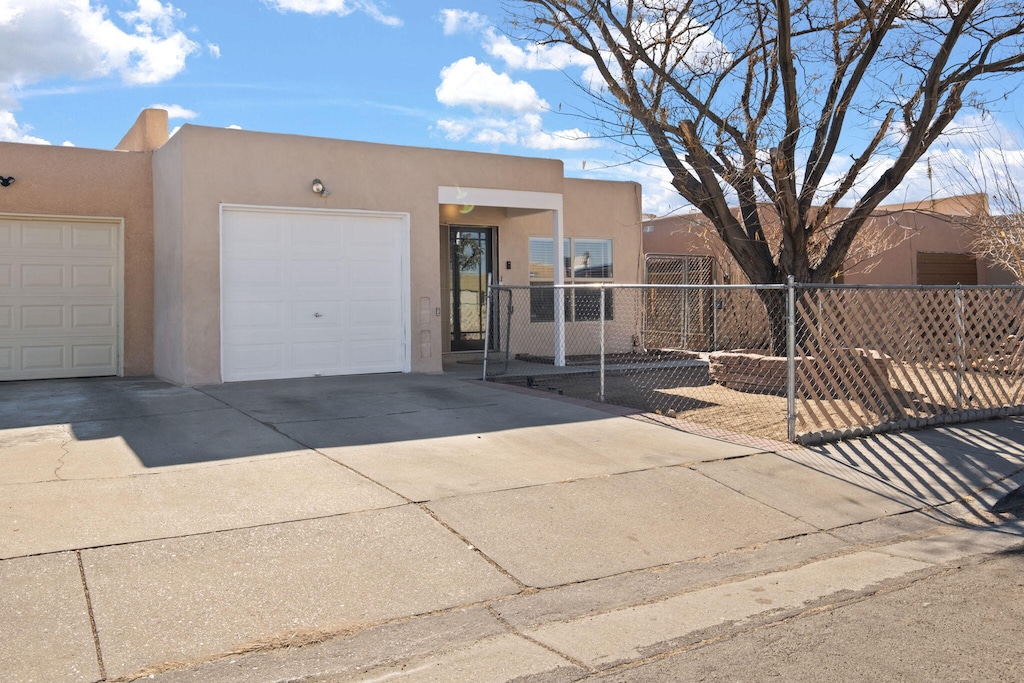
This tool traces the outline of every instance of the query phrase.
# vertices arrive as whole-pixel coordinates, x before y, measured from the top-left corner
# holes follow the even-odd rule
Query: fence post
[[[955,313],[956,331],[955,335],[956,347],[955,363],[956,407],[958,411],[963,410],[963,390],[965,350],[964,304],[961,285],[957,284],[954,294],[955,300]]]
[[[488,354],[489,350],[491,333],[491,313],[492,303],[491,299],[493,295],[492,282],[493,275],[488,273],[487,294],[485,302],[485,332],[483,362],[483,372],[482,381],[487,381],[487,376]]]
[[[787,437],[790,442],[796,442],[796,402],[795,391],[796,387],[795,368],[796,341],[795,308],[795,296],[794,277],[790,274],[787,281],[787,409]]]
[[[600,402],[605,402],[605,298],[606,294],[605,289],[605,284],[601,282],[600,289],[600,385],[599,398]]]

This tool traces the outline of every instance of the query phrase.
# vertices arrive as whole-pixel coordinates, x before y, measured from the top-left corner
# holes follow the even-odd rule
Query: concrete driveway
[[[416,628],[464,634],[469,651],[502,663],[510,677],[561,670],[595,671],[618,660],[595,644],[573,644],[573,619],[673,596],[700,584],[855,552],[869,544],[934,533],[941,524],[988,526],[985,501],[1011,486],[1024,466],[1021,426],[1011,421],[817,450],[770,449],[687,434],[591,404],[447,376],[377,375],[180,388],[152,379],[71,380],[7,384],[0,405],[0,667],[9,680],[90,681],[187,670],[232,653],[279,652],[282,647],[352,639],[333,663],[356,672],[409,655],[389,637],[430,650]],[[917,559],[880,563],[881,575],[921,569]],[[627,654],[633,645],[617,643],[612,651]],[[673,634],[647,634],[659,643]]]

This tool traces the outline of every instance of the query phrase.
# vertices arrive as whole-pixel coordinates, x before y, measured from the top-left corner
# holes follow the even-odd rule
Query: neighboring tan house
[[[564,243],[566,263],[582,263],[564,281],[640,282],[641,193],[638,184],[565,178],[561,161],[399,146],[186,125],[168,139],[166,111],[145,110],[115,151],[0,143],[0,175],[17,179],[0,190],[0,380],[150,374],[185,386],[229,381],[380,372],[440,372],[445,354],[482,351],[486,284],[538,285],[550,260],[550,281],[563,278],[553,267],[557,243]],[[534,321],[553,335],[562,321]]]
[[[895,285],[1013,284],[1012,274],[999,267],[975,257],[972,245],[973,237],[968,227],[971,216],[988,216],[988,198],[983,193],[879,207],[875,216],[865,225],[850,251],[845,267],[834,279],[836,283]],[[703,261],[694,258],[689,271],[702,275],[713,267],[715,283],[745,283],[746,279],[703,214],[692,213],[644,221],[643,250],[648,257],[655,255],[704,257]],[[663,259],[662,268],[670,259]]]

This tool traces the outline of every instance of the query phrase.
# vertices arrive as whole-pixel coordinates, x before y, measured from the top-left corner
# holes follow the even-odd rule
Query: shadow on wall
[[[68,424],[75,440],[122,439],[146,468],[205,462],[314,449],[428,439],[601,419],[594,411],[561,402],[525,400],[501,389],[459,382],[437,376],[412,374],[387,374],[245,382],[194,388],[179,387],[151,378],[106,378],[13,382],[3,385],[4,400],[0,402],[0,430]]]

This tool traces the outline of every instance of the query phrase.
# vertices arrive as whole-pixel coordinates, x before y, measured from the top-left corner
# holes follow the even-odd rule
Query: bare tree
[[[971,227],[975,234],[974,244],[977,253],[988,261],[1009,271],[1017,284],[1024,284],[1024,214],[1018,212],[1011,215],[1001,215],[991,216],[980,222],[974,223]]]
[[[1018,284],[1024,284],[1024,190],[1019,179],[1022,151],[1010,152],[1004,146],[1004,140],[995,138],[991,131],[980,131],[973,136],[974,149],[969,149],[972,160],[968,161],[962,153],[943,163],[944,172],[953,184],[963,191],[987,195],[990,205],[957,218],[958,223],[971,234],[974,252],[990,263],[1007,270]]]
[[[608,131],[644,148],[667,168],[678,193],[705,215],[751,283],[781,283],[791,274],[800,282],[825,282],[840,269],[857,234],[875,210],[965,106],[982,106],[983,97],[967,90],[971,85],[1024,69],[1024,0],[751,0],[507,0],[516,33],[543,44],[565,43],[589,58],[597,83],[583,83],[604,107],[597,116],[610,125]],[[779,223],[778,243],[770,243],[757,203],[770,202]],[[853,204],[838,221],[835,210],[841,204]],[[783,330],[773,325],[776,347]],[[764,298],[772,320],[773,299]]]

